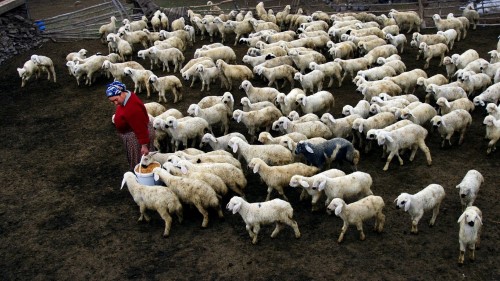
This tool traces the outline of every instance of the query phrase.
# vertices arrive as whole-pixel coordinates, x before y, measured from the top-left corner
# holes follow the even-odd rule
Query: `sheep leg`
[[[299,199],[299,201],[302,201],[308,198],[308,194],[305,189],[302,189]],[[314,198],[313,199],[314,201]]]
[[[274,230],[271,235],[271,238],[275,238],[282,229],[283,229],[284,225],[282,223],[278,222],[276,222],[276,226]]]
[[[423,151],[426,156],[427,162],[429,166],[432,165],[432,160],[429,148],[426,146],[424,141],[422,140],[420,144],[419,142],[419,148]],[[412,159],[413,161],[413,158]]]
[[[271,194],[273,190],[273,189],[272,187],[268,187],[267,191],[267,195],[265,201],[269,201],[270,199]]]
[[[393,156],[394,158],[395,153],[396,152],[392,151],[391,152],[387,158],[386,164],[385,165],[383,169],[385,171],[387,171],[389,167],[390,161],[391,163]]]
[[[138,220],[139,222],[145,220],[148,222],[150,221],[150,217],[146,214],[146,209],[145,205],[141,205],[139,206],[140,208],[140,214],[141,214]]]
[[[348,228],[348,223],[346,222],[345,221],[341,230],[341,232],[337,241],[339,243],[341,243],[343,241],[344,235],[346,232]]]
[[[257,242],[258,234],[260,231],[260,225],[258,224],[256,225],[255,225],[253,230],[254,234],[252,241],[252,244],[256,244]]]
[[[383,231],[385,220],[385,215],[381,212],[379,212],[376,217],[375,230],[376,231],[380,233]]]
[[[362,221],[361,221],[356,224],[357,230],[358,230],[360,235],[359,239],[362,241],[364,241],[366,237],[363,230],[363,225]]]
[[[56,73],[54,67],[55,66],[50,66],[50,71],[52,74],[52,76],[55,84],[56,81]]]
[[[452,132],[448,134],[447,133],[446,139],[448,142],[450,146],[452,146],[451,139],[451,138],[453,134],[453,132]],[[443,144],[442,147],[444,147]]]
[[[460,137],[459,140],[458,145],[462,145],[463,143],[464,138],[466,131],[465,127],[460,133]]]
[[[410,162],[413,161],[414,158],[418,149],[418,146],[413,145],[411,148],[411,152],[410,159],[409,157]]]
[[[463,247],[461,242],[460,245],[460,252],[458,260],[458,265],[461,266],[462,266],[464,262],[465,249],[464,245]]]
[[[495,143],[496,145],[496,140],[492,140],[488,143],[487,154],[490,154],[491,152],[496,150]]]
[[[469,247],[469,259],[470,261],[474,261],[475,259],[475,247],[474,243],[471,243]]]
[[[164,210],[158,210],[158,212],[162,218],[165,222],[165,227],[163,235],[163,237],[168,237],[171,227],[172,219],[170,215],[169,214],[166,209],[162,209]]]
[[[205,228],[207,227],[209,221],[208,214],[208,213],[200,203],[195,203],[194,205],[202,215],[203,217],[202,227]]]
[[[175,212],[178,219],[178,222],[181,224],[183,221],[183,213],[182,208],[179,209],[175,211]]]
[[[251,239],[253,239],[255,237],[255,233],[253,231],[252,226],[247,224],[246,227],[247,232],[248,232]]]
[[[439,210],[440,204],[438,204],[434,207],[433,212],[433,214],[430,222],[429,225],[431,227],[435,224],[435,220],[436,220],[438,213],[439,215]]]

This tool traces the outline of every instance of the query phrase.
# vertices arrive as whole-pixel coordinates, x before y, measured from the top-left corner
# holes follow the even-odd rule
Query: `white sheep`
[[[164,106],[157,102],[146,102],[148,103],[144,103],[144,105],[146,108],[146,110],[151,116],[156,117],[160,115],[166,111],[166,109]]]
[[[439,97],[435,104],[439,106],[438,113],[442,115],[447,114],[453,111],[458,109],[462,109],[468,111],[468,112],[472,112],[475,108],[474,103],[467,98],[461,98],[453,101],[449,101],[444,97]]]
[[[183,219],[182,206],[176,194],[163,186],[146,186],[139,183],[135,175],[131,172],[126,172],[124,175],[121,188],[126,184],[134,200],[140,209],[140,216],[138,221],[143,221],[144,219],[149,222],[150,218],[146,213],[146,209],[156,210],[165,222],[165,228],[163,234],[164,237],[169,236],[172,222],[171,214],[175,213],[177,215],[179,223],[181,223]]]
[[[404,209],[404,211],[409,213],[411,217],[412,223],[411,234],[418,234],[418,224],[424,213],[429,210],[433,210],[433,214],[429,224],[432,227],[435,223],[435,221],[439,212],[439,208],[445,196],[445,192],[444,188],[440,185],[436,184],[430,184],[425,188],[415,194],[401,193],[395,200],[397,209]]]
[[[297,142],[301,140],[306,140],[307,138],[306,136],[300,133],[296,132],[290,133],[282,136],[274,137],[269,133],[267,132],[261,132],[258,137],[258,141],[263,144],[281,144],[284,139],[289,139],[295,142]]]
[[[222,85],[224,80],[222,78],[221,71],[216,66],[210,67],[205,67],[203,64],[199,63],[194,66],[196,71],[201,79],[202,81],[202,86],[201,91],[203,92],[206,85],[207,91],[210,91],[210,84],[214,81],[218,79],[222,80],[221,81],[221,87]]]
[[[326,112],[330,112],[330,110],[334,107],[335,101],[333,94],[327,91],[320,91],[308,96],[304,94],[298,94],[295,101],[299,104],[304,114],[313,113],[317,113],[321,114]]]
[[[304,93],[302,89],[297,88],[293,88],[288,94],[283,93],[279,93],[276,97],[275,103],[278,105],[281,111],[284,115],[288,115],[290,112],[299,108],[299,106],[296,102],[296,99],[297,95],[302,94]]]
[[[344,60],[337,58],[333,61],[339,63],[344,73],[340,81],[340,85],[348,75],[353,78],[355,77],[354,73],[356,73],[360,70],[364,70],[368,68],[368,67],[371,63],[367,58],[364,57],[360,58]]]
[[[415,124],[410,124],[389,132],[385,131],[380,131],[377,136],[378,145],[385,145],[389,154],[383,170],[387,171],[390,163],[395,155],[398,157],[400,165],[403,165],[403,161],[398,152],[403,149],[411,148],[411,154],[409,160],[413,161],[416,153],[419,148],[424,152],[429,166],[433,163],[429,149],[425,143],[425,139],[428,133],[426,129],[419,125]]]
[[[444,31],[450,29],[454,29],[457,33],[458,34],[457,41],[460,41],[460,39],[462,35],[463,25],[461,21],[457,19],[441,19],[440,15],[438,14],[433,14],[432,18],[436,27],[438,31]]]
[[[436,74],[436,75],[426,78],[425,77],[421,77],[417,78],[416,85],[419,86],[423,86],[424,90],[426,89],[429,84],[441,85],[448,84],[449,81],[444,75],[440,74]]]
[[[462,212],[468,207],[473,206],[481,185],[484,181],[484,178],[480,172],[476,170],[469,170],[466,174],[462,180],[456,187],[459,191],[460,198],[462,207]]]
[[[170,70],[169,63],[171,63],[175,66],[173,71],[174,73],[181,69],[183,65],[185,58],[182,52],[177,48],[173,48],[159,49],[159,48],[155,46],[150,49],[150,53],[154,54],[154,55],[158,60],[162,62],[163,66],[163,70],[164,72],[166,67],[168,73]]]
[[[52,77],[55,84],[56,80],[56,75],[53,62],[49,57],[40,55],[32,55],[30,58],[32,62],[40,68],[44,68],[47,70],[48,76],[48,80],[50,80],[52,73]]]
[[[280,165],[284,165],[292,163],[294,161],[292,153],[286,148],[280,145],[269,144],[267,145],[251,145],[239,138],[234,137],[229,140],[228,144],[232,149],[233,153],[237,153],[244,158],[246,163],[248,163],[254,158],[259,158],[263,160],[266,164],[275,166]]]
[[[187,110],[188,114],[205,119],[207,121],[209,130],[212,132],[212,125],[221,124],[221,132],[223,132],[223,135],[228,134],[229,128],[229,118],[232,114],[227,106],[221,103],[218,103],[210,107],[202,108],[196,104],[191,104]]]
[[[250,141],[253,143],[255,140],[255,135],[259,128],[264,128],[268,133],[271,128],[273,122],[282,116],[280,110],[275,107],[266,107],[261,109],[253,111],[247,112],[240,110],[233,110],[233,118],[238,123],[242,122],[248,130],[248,133],[250,137]]]
[[[491,115],[497,119],[497,120],[500,119],[500,107],[494,103],[488,103],[486,107],[486,112],[490,115]]]
[[[432,97],[436,100],[440,98],[441,97],[443,97],[450,101],[456,100],[462,98],[467,98],[467,94],[464,89],[458,86],[451,86],[448,84],[439,85],[433,84],[429,84],[426,89],[427,94],[425,97],[425,101],[426,103],[430,103],[430,98]]]
[[[265,163],[262,159],[258,158],[252,158],[248,164],[248,166],[254,173],[258,173],[260,177],[264,182],[267,186],[267,195],[265,201],[269,201],[272,191],[275,190],[286,200],[289,201],[283,191],[284,187],[288,186],[291,178],[294,175],[311,176],[319,172],[319,168],[311,166],[301,163],[293,163],[285,165],[275,166],[270,166]]]
[[[310,90],[311,93],[314,93],[314,89],[316,86],[317,91],[321,91],[323,88],[323,82],[325,79],[325,75],[322,71],[318,70],[314,70],[306,74],[303,74],[299,72],[295,73],[294,78],[294,79],[299,81],[303,89],[305,94]]]
[[[469,49],[467,50],[461,54],[453,54],[451,57],[453,64],[455,65],[457,69],[462,69],[466,67],[469,63],[480,58],[478,52],[473,49]]]
[[[198,117],[195,117],[183,120],[182,119],[178,119],[172,116],[168,116],[165,122],[165,126],[167,130],[168,130],[172,137],[172,141],[175,146],[175,150],[176,152],[179,148],[181,141],[185,149],[188,147],[188,139],[193,139],[193,143],[196,143],[196,138],[201,139],[205,132],[209,127],[208,122],[202,118]],[[192,146],[195,147],[195,145]]]
[[[241,83],[239,88],[244,90],[248,98],[252,103],[265,101],[274,102],[279,92],[278,90],[272,87],[254,87],[250,81],[246,80],[245,80]]]
[[[437,115],[432,118],[431,122],[438,131],[442,138],[441,147],[445,147],[445,140],[448,140],[449,145],[451,146],[451,138],[455,132],[460,132],[460,137],[458,143],[460,145],[462,145],[465,134],[467,130],[470,126],[472,122],[472,118],[469,112],[463,109],[457,109],[446,114],[441,116]]]
[[[125,67],[131,67],[129,68],[144,70],[144,67],[139,63],[134,61],[130,61],[119,63],[120,62],[114,63],[106,59],[103,63],[101,69],[105,70],[111,74],[115,81],[118,81],[125,82],[124,78],[125,76],[124,71]]]
[[[360,240],[365,240],[365,235],[363,231],[363,221],[367,220],[371,218],[375,218],[375,222],[374,229],[379,233],[383,231],[385,220],[385,216],[382,212],[385,204],[382,198],[383,197],[371,195],[352,203],[346,204],[343,199],[337,198],[333,199],[327,208],[330,211],[334,211],[336,216],[342,217],[343,222],[343,226],[337,242],[341,243],[347,230],[349,225],[355,225],[360,234]]]
[[[287,117],[291,120],[297,123],[313,121],[319,121],[319,116],[313,113],[303,114],[305,115],[300,116],[300,114],[296,111],[291,111],[288,115]]]
[[[142,16],[140,20],[133,21],[131,22],[127,19],[123,19],[122,21],[123,25],[127,25],[128,23],[130,26],[130,31],[143,30],[141,29],[147,28],[147,23],[149,22],[146,16]]]
[[[119,55],[120,55],[122,61],[126,61],[127,60],[132,59],[133,54],[133,50],[131,44],[127,41],[121,38],[118,34],[111,33],[106,37],[109,45],[109,43],[111,43],[115,44]]]
[[[235,81],[240,81],[249,80],[254,77],[253,73],[247,66],[243,65],[231,65],[227,63],[221,59],[216,60],[216,66],[220,71],[221,75],[227,80],[228,86],[228,90],[230,91],[232,90],[232,86]]]
[[[417,30],[417,32],[420,32],[420,25],[421,25],[423,21],[416,12],[412,11],[404,12],[397,11],[393,9],[392,8],[388,15],[389,17],[394,19],[397,24],[400,28],[401,29],[406,26],[409,26],[408,29],[407,33],[409,33],[413,30],[414,26]]]
[[[420,43],[420,44],[419,48],[423,55],[423,58],[425,61],[424,69],[427,69],[429,67],[429,63],[431,59],[436,57],[440,57],[440,61],[438,65],[438,67],[442,65],[445,54],[449,51],[448,47],[446,44],[440,43],[433,45],[426,45],[428,44],[424,42]]]
[[[312,212],[316,211],[320,208],[317,204],[319,200],[324,192],[319,190],[315,187],[313,187],[313,183],[317,176],[322,175],[332,178],[341,176],[345,176],[345,172],[337,169],[330,169],[310,177],[306,177],[301,175],[293,175],[290,180],[289,185],[292,187],[297,187],[301,186],[303,189],[300,198],[301,201],[307,198],[307,196],[311,196]]]
[[[334,118],[332,114],[328,113],[325,113],[321,116],[320,121],[327,125],[331,132],[333,137],[347,138],[352,136],[352,128],[354,120],[358,118],[364,118],[357,114],[351,114],[343,118]]]
[[[221,103],[227,106],[230,112],[232,112],[234,107],[234,99],[233,95],[229,92],[225,92],[222,96],[206,96],[199,101],[198,104],[201,108],[206,108],[214,105],[218,103]]]
[[[50,74],[47,69],[42,67],[38,67],[32,60],[27,60],[24,64],[22,68],[17,68],[17,69],[19,76],[22,80],[21,87],[24,87],[29,80],[33,77],[37,80],[41,74],[42,70],[48,73],[48,80],[50,80]]]
[[[202,50],[200,49],[196,50],[194,54],[194,58],[205,57],[203,56],[209,57],[215,62],[219,59],[221,59],[226,62],[229,63],[235,63],[236,61],[236,55],[233,49],[227,46],[222,46],[224,47],[218,47],[206,50]]]
[[[206,182],[192,178],[188,178],[176,176],[173,175],[161,168],[154,168],[153,171],[155,179],[159,179],[166,184],[167,188],[171,190],[176,194],[180,201],[186,204],[194,205],[203,216],[202,227],[204,228],[208,226],[209,218],[207,208],[216,208],[219,218],[224,218],[218,196],[212,187]]]
[[[345,105],[342,109],[342,115],[347,116],[353,115],[356,114],[363,118],[368,118],[368,117],[370,113],[370,104],[368,101],[364,100],[360,100],[354,107],[350,105]]]
[[[454,45],[455,40],[458,38],[458,35],[455,29],[449,29],[445,31],[438,31],[437,34],[446,36],[447,42],[447,43],[449,50],[452,50]]]
[[[327,198],[325,204],[327,207],[334,198],[340,198],[344,200],[347,198],[361,198],[374,194],[371,190],[371,186],[373,182],[372,177],[368,173],[360,172],[354,172],[347,175],[332,178],[322,175],[316,176],[312,186],[317,187],[319,191],[325,190],[324,191]]]
[[[370,68],[366,70],[361,70],[357,72],[357,76],[353,78],[353,82],[355,83],[362,77],[368,81],[373,81],[382,79],[385,77],[389,77],[394,76],[397,74],[394,68],[390,66],[386,65]]]
[[[462,13],[462,15],[468,19],[473,26],[473,29],[476,30],[476,26],[478,22],[480,17],[478,12],[474,9],[474,5],[472,3],[468,3],[464,9]]]
[[[487,88],[487,89],[477,96],[473,98],[474,105],[479,106],[486,106],[487,103],[493,103],[498,104],[498,103],[500,99],[500,83],[496,83]]]
[[[110,33],[115,33],[116,31],[116,18],[115,16],[111,16],[110,18],[110,22],[107,24],[101,25],[99,29],[99,36],[101,40],[102,43],[105,43],[107,35]]]
[[[494,116],[489,115],[484,118],[483,123],[486,127],[486,133],[485,138],[490,140],[488,144],[487,153],[488,154],[492,153],[491,152],[496,150],[496,144],[500,138],[500,120],[496,120]]]
[[[490,76],[484,73],[477,73],[477,74],[471,71],[467,71],[462,74],[462,78],[461,81],[464,85],[467,90],[469,98],[473,93],[474,93],[478,91],[482,92],[486,90],[492,83]]]
[[[460,252],[458,260],[458,264],[462,265],[464,261],[464,256],[467,247],[469,250],[469,259],[473,262],[475,259],[475,251],[476,247],[479,248],[480,244],[480,238],[482,223],[482,213],[480,209],[474,206],[471,206],[466,208],[466,209],[459,218],[457,222],[460,224],[459,236]]]
[[[270,68],[264,67],[261,65],[257,65],[257,74],[263,76],[269,81],[267,86],[270,87],[274,84],[277,90],[285,86],[287,81],[293,89],[294,85],[294,77],[297,70],[293,67],[289,65],[282,65]],[[280,80],[284,80],[282,87],[279,87],[278,82]]]
[[[166,104],[167,100],[164,94],[168,91],[171,91],[174,95],[174,104],[183,99],[182,98],[182,84],[180,80],[174,75],[170,75],[162,77],[157,77],[156,75],[152,75],[149,77],[149,81],[155,89],[159,94],[159,103],[163,100]]]
[[[322,71],[325,77],[329,77],[330,78],[329,83],[327,87],[332,87],[335,78],[338,82],[338,87],[342,86],[341,85],[341,73],[342,69],[339,63],[335,62],[328,62],[321,64],[319,64],[315,62],[310,62],[309,67],[312,70],[318,70]]]
[[[252,103],[248,97],[245,97],[241,98],[240,102],[243,111],[247,112],[261,109],[265,107],[276,107],[273,102],[268,101],[264,101],[253,103]]]
[[[233,132],[216,138],[213,134],[209,133],[207,133],[202,137],[200,145],[200,148],[208,144],[214,151],[221,150],[227,151],[231,151],[230,147],[228,145],[229,140],[233,137],[238,137],[245,141],[247,141],[244,135],[240,134],[242,133]]]
[[[400,74],[406,71],[406,65],[399,59],[392,59],[392,58],[394,55],[392,55],[387,58],[381,57],[380,56],[377,60],[377,64],[382,65],[386,65],[391,67],[395,70],[396,74]],[[395,55],[397,56],[399,57],[399,55]]]
[[[273,130],[279,130],[275,127],[278,126],[280,130],[281,128],[287,133],[298,132],[306,136],[308,139],[313,138],[321,137],[322,138],[328,139],[332,137],[332,133],[327,125],[326,125],[320,121],[313,121],[301,122],[297,123],[292,121],[286,117],[282,116],[273,125]]]
[[[134,92],[138,93],[142,91],[142,87],[145,86],[147,92],[147,96],[149,99],[150,95],[150,91],[151,93],[149,79],[154,74],[153,72],[149,70],[139,69],[134,69],[129,67],[125,67],[124,69],[124,73],[126,76],[130,76],[132,80],[133,80],[135,85],[134,88]]]
[[[370,66],[377,62],[378,58],[382,57],[386,58],[396,54],[399,52],[395,46],[388,44],[376,47],[368,52],[364,57],[368,60]]]
[[[420,103],[422,104],[419,104],[415,107],[411,109],[405,108],[402,109],[399,116],[400,118],[409,120],[416,124],[420,125],[424,125],[427,121],[430,121],[433,117],[437,115],[437,111],[430,104],[424,103]]]
[[[366,119],[362,118],[358,118],[353,121],[352,125],[353,133],[354,133],[353,140],[353,145],[358,144],[360,148],[365,147],[365,152],[369,152],[371,149],[371,142],[369,142],[365,145],[366,133],[371,129],[380,129],[392,124],[396,122],[396,118],[394,114],[390,112],[382,112],[370,117]]]
[[[253,244],[257,244],[257,239],[261,224],[267,224],[276,223],[276,227],[271,235],[272,238],[276,237],[282,228],[284,224],[288,225],[294,229],[295,237],[299,239],[301,235],[297,223],[293,218],[293,209],[290,203],[280,199],[276,199],[266,202],[249,203],[240,197],[234,196],[228,203],[226,208],[234,214],[239,213],[242,217],[246,225],[246,228],[249,234]]]

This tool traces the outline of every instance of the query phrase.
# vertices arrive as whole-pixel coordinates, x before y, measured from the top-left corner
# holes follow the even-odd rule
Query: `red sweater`
[[[115,126],[120,133],[127,133],[133,131],[140,144],[147,144],[150,142],[148,129],[149,119],[146,109],[143,103],[137,96],[137,95],[131,92],[131,95],[128,100],[124,106],[119,105],[116,109],[114,121],[115,122]]]

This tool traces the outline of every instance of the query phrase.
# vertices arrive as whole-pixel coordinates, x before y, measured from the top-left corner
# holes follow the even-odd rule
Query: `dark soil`
[[[384,163],[379,147],[362,156],[359,169],[373,176],[373,191],[384,198],[386,221],[384,232],[379,234],[372,231],[373,221],[365,222],[366,241],[360,241],[355,226],[349,229],[342,244],[336,243],[342,224],[341,219],[323,212],[311,213],[310,202],[299,201],[300,190],[285,189],[302,233],[301,239],[295,239],[290,228],[286,228],[276,239],[270,239],[272,226],[263,227],[258,245],[252,245],[240,216],[225,212],[225,219],[220,221],[212,211],[208,228],[201,229],[202,216],[193,208],[185,207],[183,225],[174,221],[170,238],[162,238],[164,223],[155,212],[150,223],[137,223],[139,211],[128,191],[119,187],[128,166],[123,146],[110,121],[115,108],[105,99],[104,90],[109,80],[100,77],[93,86],[77,86],[75,79],[68,74],[64,64],[67,53],[85,48],[91,53],[108,51],[106,47],[97,40],[67,43],[46,42],[38,48],[17,56],[0,66],[0,97],[2,101],[0,108],[0,156],[2,167],[0,174],[0,280],[115,280],[133,279],[150,280],[483,280],[500,280],[498,247],[500,238],[498,194],[499,174],[499,151],[486,155],[485,129],[482,125],[484,110],[478,107],[473,113],[473,123],[466,135],[464,144],[441,149],[439,136],[435,132],[428,135],[427,142],[432,154],[433,165],[427,167],[423,153],[419,152],[412,163],[404,156],[405,165],[400,167],[395,159],[386,173],[382,171]],[[466,261],[463,267],[456,266],[459,250],[457,220],[461,213],[460,199],[455,187],[470,169],[479,170],[485,179],[475,204],[483,211],[483,231],[481,247],[476,253],[476,262]],[[426,213],[420,222],[418,235],[410,235],[410,216],[395,208],[393,201],[401,192],[414,193],[432,183],[443,185],[447,194],[434,227],[429,228],[430,213]],[[46,80],[32,81],[23,89],[16,71],[33,54],[45,55],[52,58],[56,66],[57,84]],[[487,52],[496,48],[499,27],[480,27],[470,31],[466,40],[456,43],[453,53],[461,53],[470,48],[476,49],[482,57],[489,60]],[[350,82],[339,88],[326,89],[334,93],[336,104],[332,114],[340,118],[341,108],[347,104],[354,105],[361,97]],[[175,107],[185,113],[189,105],[198,101],[208,93],[200,93],[201,84],[191,88],[184,83],[184,100],[177,104],[167,103],[166,107]],[[247,172],[249,182],[246,189],[247,199],[252,202],[265,200],[266,188],[257,176]],[[423,61],[415,61],[416,49],[410,49],[402,55],[408,69],[423,67]],[[446,71],[433,60],[427,72],[429,76]],[[248,48],[239,45],[234,48],[240,61]],[[199,42],[185,53],[186,58],[192,58],[195,49],[208,41]],[[221,95],[225,90],[215,85],[209,94]],[[157,101],[157,94],[148,99],[142,92],[139,97],[145,102]],[[235,89],[232,93],[238,102],[245,93]],[[231,130],[246,133],[243,127],[232,123]],[[221,200],[224,207],[233,194],[229,194]],[[262,86],[262,81],[255,79],[254,84]],[[132,80],[126,80],[128,87],[133,87]],[[156,69],[157,75],[167,75]],[[139,61],[148,67],[150,62]],[[423,99],[423,91],[416,94]]]

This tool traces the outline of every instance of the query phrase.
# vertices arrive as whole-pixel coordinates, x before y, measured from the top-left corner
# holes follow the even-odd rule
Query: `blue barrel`
[[[40,31],[44,31],[46,29],[44,21],[40,20],[36,21],[35,22],[35,23]]]

